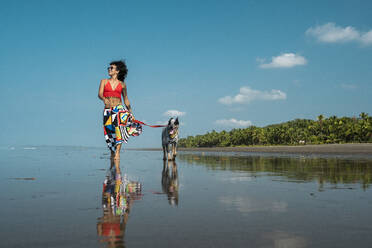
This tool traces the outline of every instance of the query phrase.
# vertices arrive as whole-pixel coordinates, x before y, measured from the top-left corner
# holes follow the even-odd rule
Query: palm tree
[[[368,118],[368,114],[367,114],[363,112],[358,116],[363,120],[367,120]]]

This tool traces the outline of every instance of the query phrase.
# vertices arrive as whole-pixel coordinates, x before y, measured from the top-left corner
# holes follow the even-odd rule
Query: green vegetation
[[[319,115],[317,121],[306,119],[298,119],[284,123],[271,125],[264,127],[251,126],[244,129],[234,129],[228,132],[224,131],[219,132],[213,131],[203,135],[190,136],[180,139],[179,144],[180,147],[218,147],[239,146],[262,145],[284,145],[313,144],[346,143],[361,143],[372,142],[372,118],[362,111],[358,118],[354,117],[344,117],[340,118],[333,116],[325,119],[323,115]]]

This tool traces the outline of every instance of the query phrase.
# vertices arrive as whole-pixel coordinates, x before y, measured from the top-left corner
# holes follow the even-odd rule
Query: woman
[[[140,134],[142,130],[140,125],[133,122],[134,120],[129,100],[127,94],[127,88],[124,79],[126,78],[128,70],[124,61],[115,61],[110,63],[108,70],[109,79],[105,79],[101,80],[99,88],[98,97],[104,102],[105,106],[103,117],[104,132],[107,145],[111,151],[111,158],[116,159],[120,159],[120,151],[122,142],[127,142],[129,136],[136,136]],[[126,106],[127,111],[122,104],[122,96],[125,107]]]

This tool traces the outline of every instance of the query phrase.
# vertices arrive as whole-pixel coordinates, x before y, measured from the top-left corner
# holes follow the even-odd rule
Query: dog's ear
[[[170,118],[168,122],[168,126],[172,125],[171,124],[171,122],[173,118]]]
[[[175,125],[179,125],[179,123],[178,116],[175,121]]]

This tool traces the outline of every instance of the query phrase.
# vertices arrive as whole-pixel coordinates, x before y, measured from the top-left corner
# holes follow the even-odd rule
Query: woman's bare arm
[[[125,82],[123,82],[122,93],[124,101],[124,103],[129,112],[132,113],[131,105],[130,104],[127,94],[127,88]]]
[[[105,83],[104,80],[101,80],[98,93],[98,98],[102,100],[103,102],[105,99],[103,95]]]

